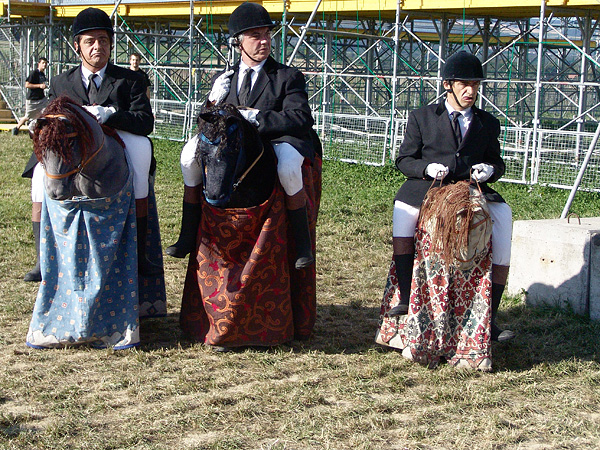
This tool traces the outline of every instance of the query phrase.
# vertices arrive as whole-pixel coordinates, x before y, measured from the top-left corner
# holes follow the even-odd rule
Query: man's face
[[[243,61],[249,66],[251,67],[259,63],[255,61],[261,62],[267,59],[271,50],[271,32],[269,27],[261,27],[257,28],[251,29],[243,33],[242,38],[241,47],[242,53],[241,53]],[[255,60],[254,61],[247,56],[249,56]]]
[[[139,70],[139,65],[140,61],[137,55],[131,55],[130,58],[130,69],[135,71]]]
[[[478,90],[480,85],[480,81],[460,80],[454,80],[453,82],[443,81],[444,89],[452,91],[447,96],[447,100],[452,107],[458,111],[461,111],[473,106],[476,100]]]
[[[48,65],[48,62],[44,60],[42,60],[38,62],[38,70],[44,72]]]
[[[79,52],[83,65],[92,72],[96,72],[104,67],[109,62],[111,44],[111,40],[106,30],[90,30],[81,35],[80,34],[79,48]]]

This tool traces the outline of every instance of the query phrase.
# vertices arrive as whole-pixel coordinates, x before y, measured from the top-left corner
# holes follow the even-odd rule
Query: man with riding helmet
[[[295,268],[300,269],[314,264],[306,207],[306,195],[303,183],[302,168],[305,158],[313,160],[316,149],[320,146],[318,138],[312,127],[314,123],[309,105],[303,74],[296,69],[277,62],[270,56],[271,46],[271,31],[275,26],[265,8],[256,3],[243,3],[235,9],[229,19],[229,30],[233,44],[240,55],[240,60],[232,68],[215,76],[212,89],[207,99],[213,104],[226,103],[246,107],[239,110],[245,118],[256,126],[263,140],[272,144],[278,159],[278,176],[286,195],[286,206],[297,249]],[[194,249],[196,235],[200,218],[200,203],[202,175],[195,157],[197,137],[187,143],[181,154],[181,166],[185,185],[181,233],[178,242],[165,251],[172,256],[183,257]]]
[[[422,107],[410,113],[404,137],[395,166],[408,178],[396,194],[393,215],[393,249],[401,300],[399,305],[391,309],[388,314],[392,316],[407,314],[409,303],[415,247],[414,238],[420,207],[433,180],[441,180],[445,184],[471,178],[479,182],[489,208],[492,221],[492,341],[505,341],[513,338],[515,334],[509,330],[501,330],[496,323],[496,316],[507,278],[510,261],[512,222],[512,211],[501,196],[487,184],[497,181],[505,172],[505,165],[501,157],[499,140],[500,124],[495,117],[475,106],[480,83],[484,78],[482,65],[477,57],[465,51],[459,51],[448,58],[442,72],[443,84],[446,94],[443,102]]]
[[[67,96],[84,107],[89,112],[96,117],[99,123],[115,128],[123,141],[133,175],[133,179],[136,207],[139,270],[142,275],[159,275],[163,269],[147,260],[146,253],[146,242],[148,211],[149,174],[153,160],[152,153],[152,142],[146,137],[153,131],[154,120],[143,77],[138,73],[114,65],[109,62],[114,33],[110,17],[103,11],[96,8],[87,8],[79,13],[74,20],[72,28],[75,49],[81,59],[81,64],[55,77],[52,81],[49,93],[49,100],[62,96]],[[23,175],[32,177],[32,190],[34,234],[39,241],[39,232],[35,234],[35,224],[39,228],[41,205],[43,194],[43,170],[33,155]],[[40,281],[39,260],[35,268],[25,276],[26,281]]]

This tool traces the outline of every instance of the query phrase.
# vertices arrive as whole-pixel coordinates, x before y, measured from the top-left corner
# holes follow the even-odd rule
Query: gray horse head
[[[79,196],[85,196],[91,198],[101,198],[113,195],[124,186],[129,174],[122,143],[115,132],[100,125],[95,118],[81,107],[66,97],[61,97],[51,102],[33,128],[34,152],[46,172],[45,183],[46,192],[51,199],[64,200]]]

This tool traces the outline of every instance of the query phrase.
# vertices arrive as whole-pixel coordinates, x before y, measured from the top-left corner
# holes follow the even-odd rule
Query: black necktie
[[[238,95],[238,98],[240,106],[246,106],[251,91],[252,83],[252,69],[247,68],[245,72],[245,77],[241,86],[240,91]]]
[[[452,126],[458,145],[460,145],[462,140],[462,134],[460,126],[459,119],[460,118],[462,114],[458,111],[454,111],[451,115],[452,115]]]
[[[87,92],[90,105],[92,105],[96,103],[97,98],[98,94],[98,90],[97,86],[95,82],[95,78],[99,75],[95,74],[91,74],[88,78],[89,83],[88,86],[88,92]]]

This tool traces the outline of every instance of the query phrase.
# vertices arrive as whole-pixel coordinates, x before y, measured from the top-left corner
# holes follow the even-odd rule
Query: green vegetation
[[[31,141],[23,134],[17,138],[4,133],[0,137],[0,419],[0,449],[162,450],[167,449],[255,450],[260,449],[595,449],[600,447],[600,324],[557,309],[529,309],[517,299],[505,299],[499,318],[519,334],[513,343],[493,346],[494,373],[488,374],[460,371],[444,365],[433,371],[404,360],[399,353],[378,347],[374,342],[381,297],[391,255],[391,201],[404,178],[390,166],[380,168],[324,161],[323,195],[318,226],[318,316],[314,336],[309,342],[286,345],[264,351],[255,350],[218,354],[180,337],[178,318],[186,261],[166,259],[168,317],[142,321],[142,347],[129,351],[93,350],[85,348],[42,351],[29,349],[24,342],[38,285],[20,281],[35,258],[30,226],[29,181],[19,177],[31,150]],[[156,189],[164,247],[173,242],[179,229],[183,188],[179,166],[180,143],[155,141],[158,166]],[[496,187],[512,207],[515,219],[558,218],[569,193],[549,188],[496,183]],[[583,216],[599,216],[600,195],[578,193],[571,211]]]

